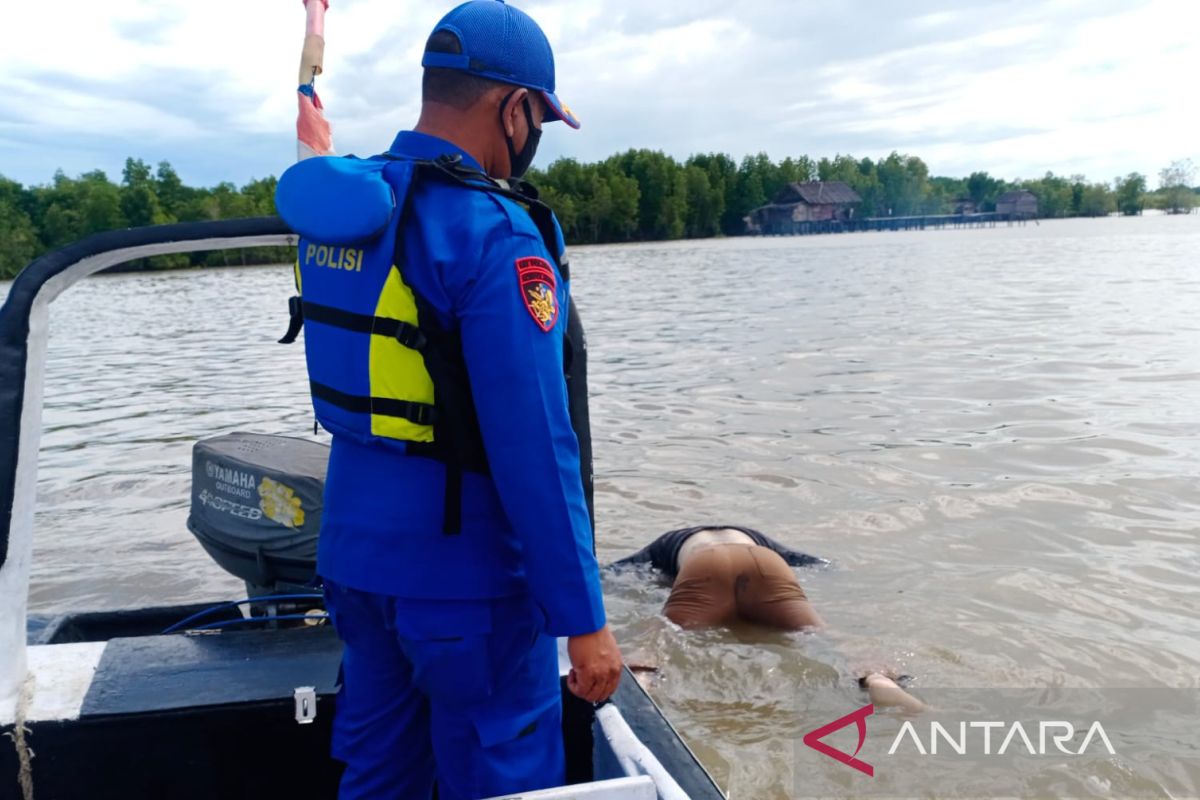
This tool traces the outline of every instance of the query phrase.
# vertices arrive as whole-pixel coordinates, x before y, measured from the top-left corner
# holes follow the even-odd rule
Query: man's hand
[[[609,698],[619,685],[622,669],[622,659],[617,643],[607,625],[592,633],[568,638],[568,653],[572,667],[566,682],[570,691],[582,699],[595,703]]]
[[[902,689],[896,681],[889,677],[878,672],[871,672],[861,680],[862,685],[867,689],[869,698],[874,705],[881,707],[901,707],[906,713],[917,714],[925,710],[925,704]]]

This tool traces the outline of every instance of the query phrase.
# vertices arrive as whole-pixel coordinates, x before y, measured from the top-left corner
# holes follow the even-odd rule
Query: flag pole
[[[329,0],[302,0],[306,9],[306,30],[298,77],[297,161],[316,156],[334,154],[331,127],[324,114],[323,106],[315,88],[315,78],[322,73],[325,42],[324,33],[325,14],[329,6]]]

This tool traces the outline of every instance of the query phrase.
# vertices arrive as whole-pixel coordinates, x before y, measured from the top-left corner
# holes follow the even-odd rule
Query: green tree
[[[128,224],[133,227],[139,227],[166,223],[174,220],[163,209],[156,192],[156,185],[153,178],[150,166],[140,159],[127,158],[123,171],[120,195],[120,208]]]
[[[1070,216],[1082,216],[1083,196],[1087,185],[1086,181],[1086,177],[1080,174],[1075,174],[1069,178],[1071,194]]]
[[[1117,207],[1120,213],[1127,216],[1140,215],[1144,209],[1145,203],[1144,197],[1147,190],[1147,180],[1145,176],[1136,172],[1132,172],[1123,178],[1119,178],[1114,181]]]
[[[637,237],[642,240],[680,239],[684,230],[684,208],[686,200],[686,186],[682,170],[678,162],[661,152],[645,150],[631,150],[619,158],[625,174],[636,180],[639,191],[639,203]]]
[[[53,249],[72,243],[84,235],[79,211],[80,197],[78,182],[69,178],[60,170],[55,173],[52,183],[34,190],[34,213],[30,215],[35,225],[43,249]]]
[[[165,213],[170,217],[181,221],[185,219],[189,209],[189,201],[196,190],[186,187],[170,163],[162,160],[157,166],[153,182],[155,192]]]
[[[1004,182],[991,176],[986,172],[973,172],[967,179],[965,188],[967,195],[979,211],[994,211],[996,198],[1004,191]]]
[[[120,193],[118,187],[111,183],[104,172],[97,170],[81,176],[77,183],[80,198],[79,207],[80,234],[85,235],[125,227],[126,223],[120,203]]]
[[[0,177],[0,279],[12,278],[31,261],[40,252],[40,244],[35,227],[30,217],[20,206],[19,201],[23,192],[19,184]]]
[[[846,183],[862,198],[862,202],[856,211],[856,217],[867,217],[884,216],[888,215],[888,207],[876,164],[869,157],[858,160],[851,156],[838,154],[834,159],[822,158],[817,165],[817,179],[823,181],[840,181]]]
[[[876,169],[882,189],[884,202],[889,214],[895,216],[907,216],[921,213],[928,190],[928,168],[921,159],[893,152],[888,157],[877,164]]]
[[[254,212],[254,203],[253,199],[242,194],[235,185],[229,182],[222,182],[213,188],[212,194],[218,219],[226,219],[252,216]]]
[[[1189,213],[1197,202],[1196,194],[1191,187],[1196,175],[1195,167],[1191,159],[1175,160],[1160,171],[1160,192],[1162,196],[1164,209],[1170,214]]]
[[[738,193],[738,164],[725,153],[693,155],[687,162],[688,166],[697,166],[704,170],[708,176],[710,187],[721,195],[721,211],[719,225],[721,233],[728,235],[737,235],[744,232],[744,218],[751,208],[741,208]]]
[[[619,242],[632,240],[636,234],[640,201],[640,188],[637,181],[614,168],[606,165],[601,171],[608,189],[610,201],[609,214],[601,226],[600,241],[614,241]]]
[[[926,194],[922,206],[922,214],[940,214],[949,213],[953,204],[955,195],[947,193],[946,187],[943,183],[930,180],[927,185]]]
[[[160,224],[170,221],[169,217],[165,214],[152,187],[148,185],[143,184],[130,187],[122,187],[120,194],[120,208],[131,227],[139,227]]]
[[[753,165],[753,169],[761,178],[764,194],[767,202],[771,201],[784,187],[798,179],[798,173],[795,162],[790,160],[786,160],[787,169],[786,173],[781,165],[774,164],[768,155],[761,152],[751,158]]]
[[[1084,184],[1080,197],[1078,215],[1088,217],[1098,217],[1107,216],[1116,211],[1117,207],[1115,195],[1108,185],[1103,183]]]
[[[599,242],[603,240],[603,228],[605,220],[611,213],[612,200],[610,187],[608,182],[595,165],[589,165],[585,171],[578,191],[580,199],[585,202],[577,224],[577,241]]]
[[[241,188],[240,193],[246,200],[245,211],[248,216],[272,216],[276,214],[275,203],[274,199],[278,181],[272,176],[267,178],[252,180]]]
[[[126,160],[122,173],[122,184],[128,186],[140,184],[147,184],[152,182],[152,172],[150,166],[142,160],[129,157]]]
[[[685,216],[685,235],[690,238],[703,238],[717,235],[720,231],[720,222],[724,207],[723,193],[713,188],[707,172],[696,164],[685,168],[686,211]]]
[[[754,209],[765,204],[773,197],[766,192],[766,176],[762,175],[761,162],[747,155],[740,164],[736,175],[733,196],[733,204],[739,224]],[[740,226],[737,232],[742,232]]]
[[[1031,181],[1022,182],[1022,187],[1030,191],[1039,199],[1039,214],[1045,218],[1065,217],[1071,215],[1074,198],[1073,187],[1067,179],[1055,175],[1051,172],[1047,172],[1043,178]]]
[[[562,191],[552,184],[547,184],[540,189],[540,199],[548,205],[555,213],[567,241],[580,244],[593,243],[596,239],[582,235],[578,225],[578,215],[575,200],[571,194]]]

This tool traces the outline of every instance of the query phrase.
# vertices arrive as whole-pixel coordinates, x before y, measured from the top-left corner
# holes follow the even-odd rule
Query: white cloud
[[[1080,171],[1099,181],[1134,169],[1151,174],[1174,157],[1200,157],[1194,133],[1200,120],[1189,83],[1200,57],[1196,34],[1200,5],[1186,0],[1068,0],[991,3],[981,0],[915,0],[905,4],[860,0],[829,4],[791,0],[563,0],[530,0],[524,7],[540,21],[556,46],[560,93],[585,120],[582,133],[555,129],[545,139],[545,154],[597,158],[631,147],[658,147],[679,156],[702,150],[821,156],[844,152],[877,157],[895,149],[922,156],[936,174],[962,174],[980,168],[1008,177]],[[197,3],[192,0],[112,0],[108,3],[41,0],[8,8],[9,30],[0,58],[0,172],[30,183],[46,180],[57,165],[74,173],[99,166],[116,171],[126,155],[171,159],[190,181],[242,180],[282,169],[290,156],[295,108],[293,91],[304,17],[295,0],[245,0],[236,4]],[[453,1],[334,0],[328,21],[327,73],[319,81],[341,152],[373,152],[385,147],[395,130],[411,125],[419,106],[419,53],[428,32]]]

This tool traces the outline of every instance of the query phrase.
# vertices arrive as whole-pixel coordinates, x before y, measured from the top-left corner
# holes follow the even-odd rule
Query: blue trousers
[[[529,596],[475,601],[445,601],[402,598],[359,591],[326,581],[326,604],[343,645],[343,684],[338,695],[333,734],[333,756],[346,764],[339,792],[341,800],[373,799],[429,800],[436,779],[439,800],[465,800],[539,789],[563,784],[565,767],[561,728],[561,702],[555,640],[542,632],[544,618]]]

